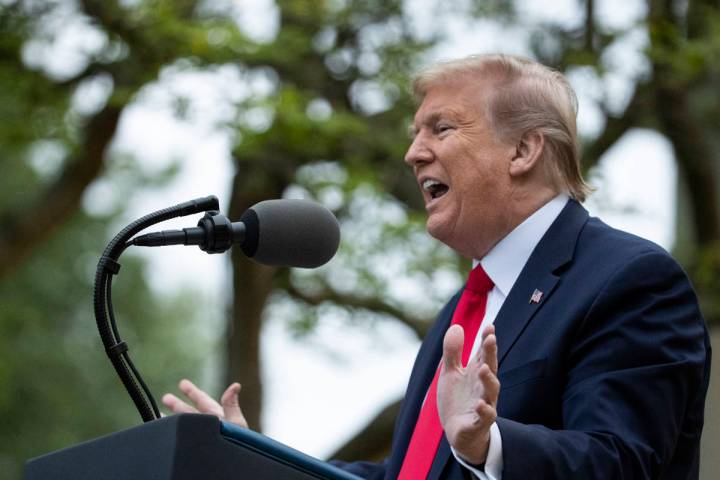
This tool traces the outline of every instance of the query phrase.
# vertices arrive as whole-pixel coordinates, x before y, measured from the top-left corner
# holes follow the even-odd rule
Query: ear
[[[518,142],[514,156],[511,160],[509,172],[511,176],[522,176],[532,171],[538,163],[544,149],[544,136],[536,131],[525,133]]]

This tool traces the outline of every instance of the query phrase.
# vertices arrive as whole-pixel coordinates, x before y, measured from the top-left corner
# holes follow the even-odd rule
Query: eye
[[[451,125],[446,123],[439,123],[435,126],[435,130],[436,134],[441,135],[441,136],[454,129],[455,128]]]

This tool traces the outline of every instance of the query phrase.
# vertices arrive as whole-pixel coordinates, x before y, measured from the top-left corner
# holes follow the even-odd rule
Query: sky
[[[323,323],[304,344],[291,339],[283,322],[283,306],[270,309],[262,337],[266,402],[264,412],[265,434],[314,456],[325,457],[387,404],[402,394],[419,344],[410,331],[391,322],[380,323],[374,331],[333,321]],[[241,88],[246,82],[231,68],[202,74],[166,69],[157,83],[143,90],[137,102],[124,113],[112,149],[136,157],[147,171],[160,171],[176,163],[181,169],[170,185],[147,189],[129,199],[120,199],[110,182],[102,180],[92,185],[83,201],[89,211],[103,212],[119,201],[130,202],[129,216],[135,217],[192,198],[213,194],[220,198],[221,210],[226,211],[233,171],[229,155],[232,138],[229,131],[216,127],[232,114],[231,102],[264,91],[262,82]],[[598,189],[585,205],[592,213],[614,226],[653,240],[669,250],[673,243],[676,174],[669,142],[649,130],[632,130],[606,154],[589,181]],[[151,265],[151,285],[161,292],[188,286],[194,289],[209,313],[204,328],[218,339],[222,332],[224,305],[230,292],[229,257],[205,254],[196,249],[174,247],[144,252]],[[521,42],[526,35],[523,23],[502,29],[487,22],[471,22],[448,13],[440,16],[422,0],[409,0],[407,9],[414,13],[416,31],[429,32],[440,27],[450,35],[428,58],[428,62],[487,51],[526,54]],[[623,67],[602,86],[581,68],[569,75],[581,103],[578,121],[581,132],[591,133],[601,128],[599,113],[592,103],[604,89],[611,102],[621,106],[628,96],[630,80],[645,69],[640,52],[645,42],[643,32],[630,32],[625,48],[611,53],[606,61]],[[272,3],[266,0],[238,0],[238,22],[256,39],[271,39],[278,25]],[[76,32],[51,50],[29,50],[27,56],[61,71],[73,62],[72,55],[62,60],[57,51],[72,52],[78,45],[101,41],[80,24]],[[576,0],[541,2],[523,0],[521,9],[527,19],[551,18],[572,23],[577,21]],[[632,0],[598,2],[602,22],[618,28],[629,26],[643,13],[643,2]],[[89,85],[76,99],[79,108],[90,108],[102,99],[104,85]],[[174,100],[178,94],[190,97],[193,111],[191,123],[173,117]],[[218,391],[223,387],[212,377],[220,359],[209,357],[202,385]],[[163,229],[195,225],[196,217],[165,223]]]

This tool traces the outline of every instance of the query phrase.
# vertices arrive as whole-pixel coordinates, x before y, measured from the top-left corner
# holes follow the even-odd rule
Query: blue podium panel
[[[277,479],[300,480],[358,480],[358,477],[295,450],[260,434],[225,423],[212,416],[193,414],[180,414],[157,420],[29,460],[25,469],[25,480],[179,480],[204,479],[211,480],[273,480]]]
[[[287,465],[298,471],[303,471],[311,475],[315,478],[341,480],[362,480],[357,476],[346,472],[334,466],[298,451],[259,433],[249,430],[227,422],[221,422],[221,434],[229,441],[245,449],[254,450],[257,454],[273,460],[278,463]]]

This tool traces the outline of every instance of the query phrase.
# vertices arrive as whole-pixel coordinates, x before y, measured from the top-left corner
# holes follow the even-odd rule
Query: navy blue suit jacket
[[[606,226],[571,199],[538,244],[495,319],[501,388],[497,409],[504,464],[503,479],[682,479],[698,477],[699,447],[710,364],[710,344],[693,289],[681,268],[664,250],[650,242]],[[425,394],[442,354],[442,340],[459,298],[459,292],[445,307],[421,345],[396,424],[390,457],[380,464],[357,462],[344,467],[365,478],[394,479],[398,474]],[[468,473],[456,462],[444,437],[428,479],[467,479]],[[544,292],[539,303],[529,302],[535,289]]]

